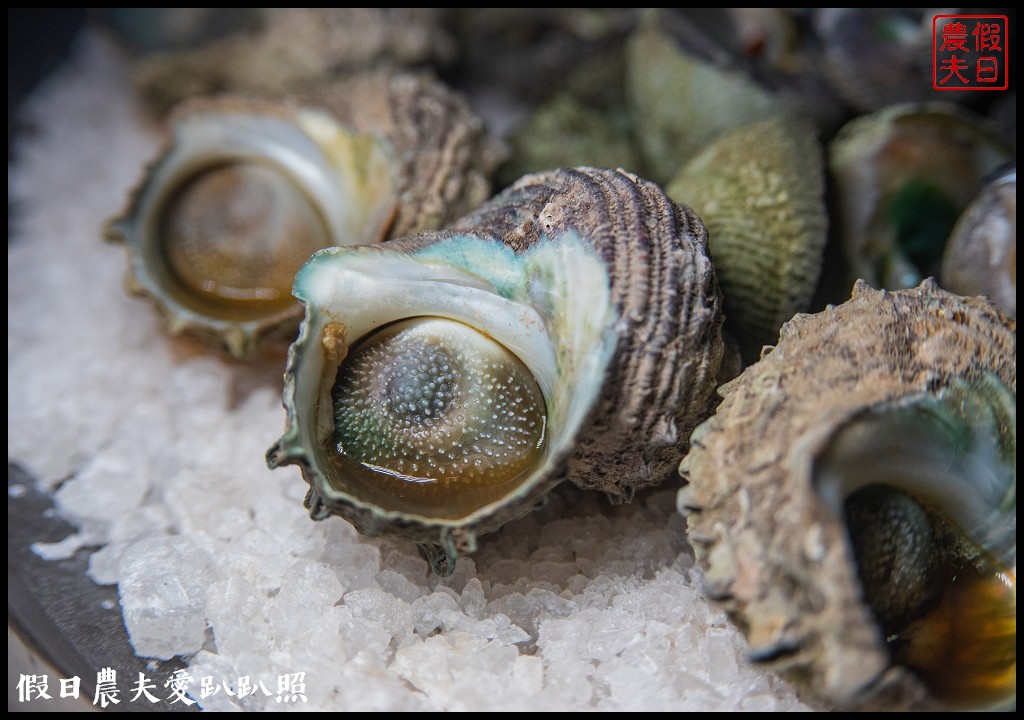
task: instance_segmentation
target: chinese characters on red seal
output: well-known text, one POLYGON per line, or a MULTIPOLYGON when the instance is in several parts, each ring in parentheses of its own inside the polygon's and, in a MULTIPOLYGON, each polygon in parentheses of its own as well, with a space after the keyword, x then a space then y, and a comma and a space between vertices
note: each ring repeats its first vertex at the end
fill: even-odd
POLYGON ((936 15, 933 19, 933 88, 937 90, 1004 90, 1008 88, 1008 16, 998 15, 936 15))

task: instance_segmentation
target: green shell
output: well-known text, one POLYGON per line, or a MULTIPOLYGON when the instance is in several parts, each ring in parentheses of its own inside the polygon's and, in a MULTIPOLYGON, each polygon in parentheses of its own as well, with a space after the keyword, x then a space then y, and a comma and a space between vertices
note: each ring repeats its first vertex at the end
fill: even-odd
POLYGON ((633 116, 636 139, 643 153, 646 171, 653 180, 664 183, 670 181, 684 164, 725 132, 736 127, 777 114, 780 109, 778 100, 738 72, 721 69, 688 54, 651 22, 646 22, 633 34, 627 49, 627 95, 633 116))
POLYGON ((514 180, 526 174, 558 167, 585 166, 634 169, 639 166, 638 154, 633 143, 627 114, 598 109, 577 99, 571 93, 565 93, 542 106, 511 136, 512 158, 501 170, 502 175, 514 180))
POLYGON ((986 295, 1011 317, 1016 316, 1016 170, 1015 165, 992 180, 962 214, 951 234, 943 255, 940 281, 943 287, 963 295, 986 295))
POLYGON ((737 339, 746 362, 755 361, 764 345, 774 344, 783 323, 797 313, 806 310, 819 276, 827 233, 827 221, 824 203, 823 152, 812 128, 796 120, 778 117, 729 131, 691 160, 667 188, 670 197, 693 207, 708 228, 710 252, 724 297, 727 327, 737 339))

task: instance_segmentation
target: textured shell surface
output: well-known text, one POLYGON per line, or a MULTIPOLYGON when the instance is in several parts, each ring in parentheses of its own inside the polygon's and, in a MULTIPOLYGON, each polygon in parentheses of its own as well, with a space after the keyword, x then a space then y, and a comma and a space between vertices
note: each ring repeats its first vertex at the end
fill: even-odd
POLYGON ((992 132, 966 112, 946 103, 899 104, 849 122, 829 144, 828 163, 834 186, 833 221, 850 270, 850 280, 861 277, 873 286, 895 289, 917 286, 925 277, 938 276, 945 244, 958 217, 982 187, 984 178, 1012 158, 1008 150, 992 132))
POLYGON ((306 102, 328 111, 346 126, 360 132, 383 136, 390 144, 398 164, 399 200, 395 219, 389 230, 389 237, 397 237, 446 226, 485 201, 491 194, 490 177, 502 158, 503 150, 499 144, 488 137, 483 121, 474 113, 464 98, 427 73, 406 73, 383 70, 356 75, 322 87, 306 96, 306 102))
POLYGON ((757 359, 763 346, 774 342, 783 323, 797 313, 806 310, 820 273, 828 226, 824 203, 824 154, 812 127, 794 119, 781 116, 743 126, 725 134, 687 163, 666 190, 671 197, 694 208, 708 228, 710 252, 724 297, 727 330, 733 332, 748 363, 757 359))
POLYGON ((409 237, 372 247, 320 251, 299 273, 294 291, 307 308, 299 338, 289 352, 284 402, 288 417, 285 435, 267 454, 270 465, 299 464, 310 487, 306 500, 314 519, 341 514, 363 532, 415 540, 438 572, 452 571, 456 558, 475 549, 476 537, 532 510, 563 477, 621 498, 670 474, 691 429, 706 415, 722 351, 720 299, 706 250, 706 231, 690 209, 674 204, 656 185, 620 171, 581 168, 527 176, 447 231, 409 237))
POLYGON ((238 358, 249 359, 273 339, 293 339, 302 310, 289 294, 296 270, 316 251, 325 247, 371 243, 411 231, 437 228, 480 203, 489 193, 488 177, 498 160, 480 122, 463 100, 430 77, 381 71, 346 79, 303 98, 275 101, 228 98, 194 100, 181 107, 172 118, 173 141, 149 170, 120 218, 110 222, 108 237, 125 242, 130 254, 129 288, 151 298, 165 316, 171 333, 189 332, 238 358))
POLYGON ((512 147, 511 160, 501 171, 502 176, 509 176, 512 181, 523 175, 555 167, 585 166, 635 168, 640 166, 627 115, 617 107, 610 110, 597 107, 589 98, 576 98, 572 92, 563 92, 537 109, 525 123, 514 132, 510 139, 512 147))
POLYGON ((685 160, 696 155, 722 134, 739 126, 774 116, 781 110, 780 101, 738 72, 721 68, 688 54, 652 22, 645 22, 634 34, 627 49, 626 81, 627 93, 634 121, 636 137, 644 158, 646 170, 654 181, 668 183, 676 175, 685 160))
POLYGON ((689 483, 678 496, 712 596, 721 600, 747 635, 753 654, 840 708, 987 708, 1008 706, 1015 701, 1016 661, 1016 360, 1015 323, 983 298, 964 299, 941 290, 930 279, 914 290, 876 291, 859 282, 850 301, 814 315, 799 315, 784 326, 778 345, 719 392, 725 397, 714 416, 695 430, 680 470, 689 483))
POLYGON ((1016 312, 1016 169, 1014 165, 991 180, 961 216, 953 230, 943 256, 940 280, 943 287, 963 295, 986 295, 1005 312, 1015 318, 1016 312))
POLYGON ((188 98, 226 93, 265 97, 291 96, 335 79, 341 74, 364 71, 383 64, 409 66, 446 58, 451 52, 452 39, 441 30, 438 11, 428 8, 288 8, 262 10, 258 28, 251 32, 231 35, 196 49, 150 55, 142 59, 135 71, 135 84, 149 104, 162 112, 188 98))

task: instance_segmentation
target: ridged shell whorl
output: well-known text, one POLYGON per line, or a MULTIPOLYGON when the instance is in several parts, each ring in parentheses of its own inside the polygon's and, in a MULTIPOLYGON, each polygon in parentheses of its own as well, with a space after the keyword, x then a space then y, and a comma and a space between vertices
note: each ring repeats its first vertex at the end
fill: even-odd
POLYGON ((341 514, 364 533, 416 541, 438 572, 451 572, 456 558, 475 549, 476 537, 530 511, 566 475, 580 486, 601 489, 614 498, 630 498, 636 488, 666 479, 676 465, 690 431, 706 414, 722 354, 720 298, 706 250, 707 232, 691 210, 673 203, 658 186, 620 171, 580 168, 527 176, 449 230, 402 238, 378 246, 327 249, 316 254, 297 275, 294 293, 307 307, 299 338, 289 352, 284 401, 289 421, 283 438, 267 453, 270 465, 299 464, 310 487, 307 504, 315 518, 341 514))
POLYGON ((707 253, 707 231, 691 208, 673 202, 658 186, 621 171, 581 168, 528 175, 457 224, 457 228, 483 227, 518 251, 571 229, 597 248, 608 270, 613 303, 617 309, 617 349, 597 405, 593 427, 579 438, 578 449, 570 463, 570 480, 581 487, 599 489, 614 497, 631 498, 635 489, 660 482, 674 468, 691 430, 707 413, 722 355, 720 302, 715 278, 707 253))
POLYGON ((748 636, 753 657, 769 663, 839 707, 998 707, 1015 698, 1016 469, 1015 464, 1016 325, 984 298, 964 298, 942 291, 929 279, 913 290, 876 291, 859 282, 850 301, 814 315, 798 315, 784 326, 777 346, 720 391, 724 398, 715 415, 692 433, 690 453, 679 468, 690 484, 680 492, 679 502, 713 596, 721 599, 748 636))
POLYGON ((443 227, 483 202, 490 194, 490 175, 500 160, 501 151, 496 143, 488 139, 483 121, 475 115, 463 98, 427 74, 399 73, 391 71, 378 71, 357 76, 329 85, 309 97, 308 103, 323 107, 355 130, 384 137, 390 143, 398 163, 397 174, 402 179, 395 218, 387 234, 393 238, 443 227))

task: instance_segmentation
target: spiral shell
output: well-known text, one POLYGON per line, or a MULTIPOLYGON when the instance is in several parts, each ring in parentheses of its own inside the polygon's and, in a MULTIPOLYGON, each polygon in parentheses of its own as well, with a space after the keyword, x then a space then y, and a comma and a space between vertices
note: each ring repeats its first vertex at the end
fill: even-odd
POLYGON ((773 344, 783 323, 795 314, 806 310, 819 276, 827 234, 824 202, 823 153, 812 128, 798 121, 779 117, 746 125, 725 134, 690 161, 666 190, 673 199, 691 205, 709 228, 709 248, 724 297, 727 329, 733 333, 747 362, 755 361, 764 345, 773 344))
POLYGON ((706 567, 709 592, 723 603, 747 634, 753 657, 788 672, 792 678, 839 707, 991 707, 1012 704, 1015 694, 1016 467, 1015 462, 1015 324, 982 298, 966 299, 944 292, 928 280, 915 290, 885 292, 858 283, 849 302, 815 315, 799 315, 784 326, 778 346, 720 391, 724 398, 715 415, 695 431, 680 470, 690 483, 678 497, 700 560, 706 567))
POLYGON ((462 99, 428 77, 380 72, 348 79, 300 100, 274 102, 225 97, 188 102, 173 115, 174 140, 148 171, 121 216, 108 223, 107 238, 124 243, 129 255, 128 289, 151 299, 166 319, 171 334, 190 333, 237 358, 249 359, 274 340, 293 338, 302 310, 289 295, 295 272, 317 249, 375 242, 390 236, 439 227, 480 203, 489 194, 489 176, 498 158, 481 125, 462 99))
POLYGON ((445 232, 417 235, 373 247, 321 251, 299 272, 294 291, 306 306, 306 319, 289 355, 284 402, 289 419, 285 435, 268 453, 269 465, 299 464, 310 487, 306 503, 315 519, 338 513, 366 534, 382 534, 417 541, 439 572, 450 571, 457 556, 473 551, 478 536, 530 511, 562 477, 620 499, 671 474, 691 428, 706 414, 722 352, 720 300, 706 249, 706 231, 690 209, 672 203, 658 186, 623 172, 584 168, 529 175, 445 232), (371 439, 382 435, 375 428, 388 428, 388 451, 371 439), (424 450, 405 438, 428 436, 424 450), (461 462, 470 474, 449 471, 461 462))
MULTIPOLYGON (((815 8, 811 17, 821 54, 817 60, 826 76, 846 103, 860 112, 874 111, 895 103, 927 101, 935 96, 933 88, 932 43, 934 39, 934 16, 945 11, 929 8, 815 8)), ((948 99, 959 99, 974 93, 954 91, 943 93, 948 99)))

